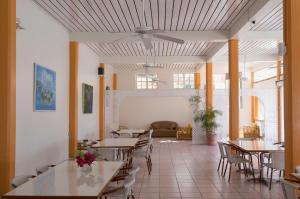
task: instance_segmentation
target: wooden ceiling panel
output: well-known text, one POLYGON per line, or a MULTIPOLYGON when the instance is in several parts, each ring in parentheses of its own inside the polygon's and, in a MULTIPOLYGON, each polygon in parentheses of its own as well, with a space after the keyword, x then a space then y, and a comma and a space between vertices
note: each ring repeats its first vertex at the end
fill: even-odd
POLYGON ((147 26, 151 26, 155 29, 170 30, 228 30, 234 21, 250 7, 255 0, 145 0, 145 19, 142 19, 142 4, 140 0, 33 0, 40 6, 53 16, 66 27, 69 31, 102 32, 133 32, 135 27, 140 27, 144 21, 147 26))
POLYGON ((252 23, 250 30, 257 31, 268 31, 283 30, 283 5, 281 1, 280 3, 271 8, 270 7, 270 12, 266 13, 266 14, 261 16, 260 18, 256 19, 256 23, 253 25, 252 23))

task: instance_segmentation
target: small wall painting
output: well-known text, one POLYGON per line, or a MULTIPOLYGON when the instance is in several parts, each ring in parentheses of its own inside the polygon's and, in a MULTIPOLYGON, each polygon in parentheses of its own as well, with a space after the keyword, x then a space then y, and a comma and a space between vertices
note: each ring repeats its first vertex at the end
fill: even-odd
POLYGON ((34 110, 37 111, 52 111, 56 110, 56 72, 40 65, 38 64, 34 64, 34 110))
POLYGON ((82 97, 83 101, 82 99, 83 107, 83 113, 92 113, 93 107, 93 86, 86 84, 83 83, 82 86, 82 97))

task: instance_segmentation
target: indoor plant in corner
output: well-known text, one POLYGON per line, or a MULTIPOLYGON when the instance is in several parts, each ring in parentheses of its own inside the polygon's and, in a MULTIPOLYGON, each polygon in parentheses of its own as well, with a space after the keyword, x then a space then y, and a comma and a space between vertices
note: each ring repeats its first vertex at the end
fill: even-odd
POLYGON ((213 145, 216 144, 216 134, 215 130, 219 127, 219 125, 216 121, 217 114, 218 115, 222 115, 222 112, 218 110, 215 110, 213 107, 209 106, 204 110, 201 110, 196 112, 194 118, 194 122, 197 123, 201 123, 201 127, 206 131, 207 140, 207 144, 209 145, 213 145))

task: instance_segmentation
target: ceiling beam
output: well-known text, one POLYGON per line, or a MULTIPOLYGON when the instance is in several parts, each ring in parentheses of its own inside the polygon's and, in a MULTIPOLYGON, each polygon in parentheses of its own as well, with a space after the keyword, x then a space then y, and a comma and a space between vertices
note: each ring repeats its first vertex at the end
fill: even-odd
POLYGON ((239 40, 244 41, 255 41, 264 40, 264 41, 268 40, 272 40, 279 41, 279 42, 283 41, 283 31, 249 31, 245 32, 239 36, 239 40))
MULTIPOLYGON (((98 32, 71 32, 70 35, 70 40, 72 41, 83 42, 97 42, 101 43, 106 42, 111 42, 117 40, 124 37, 124 41, 129 42, 133 42, 137 41, 137 37, 133 37, 131 36, 136 34, 134 33, 133 33, 126 32, 120 33, 98 32), (125 37, 130 37, 128 38, 125 41, 125 37)), ((163 33, 165 35, 178 38, 181 39, 191 41, 203 41, 218 42, 227 41, 229 37, 229 32, 227 31, 165 31, 167 32, 163 33)), ((153 40, 157 40, 159 39, 155 39, 153 40)))
MULTIPOLYGON (((276 62, 278 59, 278 55, 276 54, 262 54, 264 55, 258 54, 254 54, 252 55, 247 55, 246 59, 240 59, 240 63, 246 62, 247 63, 264 62, 276 62)), ((221 56, 215 57, 213 60, 214 63, 219 63, 217 62, 224 63, 222 62, 228 63, 228 57, 227 55, 223 55, 221 56)))
MULTIPOLYGON (((200 63, 198 64, 207 62, 206 61, 206 57, 200 56, 161 56, 157 57, 148 57, 148 63, 154 63, 154 62, 158 64, 173 64, 178 63, 176 64, 182 63, 186 64, 191 63, 189 64, 200 63)), ((107 57, 109 56, 105 57, 100 57, 99 61, 102 63, 111 64, 139 64, 147 62, 145 57, 127 56, 118 56, 120 57, 115 56, 107 57)))

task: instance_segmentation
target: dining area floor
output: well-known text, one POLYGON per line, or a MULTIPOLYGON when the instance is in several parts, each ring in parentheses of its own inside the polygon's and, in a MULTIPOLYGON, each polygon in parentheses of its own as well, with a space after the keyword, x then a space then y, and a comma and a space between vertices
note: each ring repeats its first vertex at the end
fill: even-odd
MULTIPOLYGON (((271 192, 266 185, 256 182, 250 181, 234 167, 231 177, 231 181, 228 183, 227 176, 223 177, 217 170, 220 155, 217 146, 197 145, 192 145, 192 141, 178 141, 174 139, 162 138, 158 139, 154 139, 152 157, 153 166, 151 175, 148 174, 145 160, 141 159, 134 160, 134 164, 141 167, 134 186, 135 197, 141 199, 177 199, 181 198, 216 199, 235 199, 239 198, 244 199, 283 199, 283 195, 280 183, 273 182, 271 192)), ((275 182, 278 178, 274 177, 275 182)), ((278 176, 276 172, 275 177, 278 176)))

